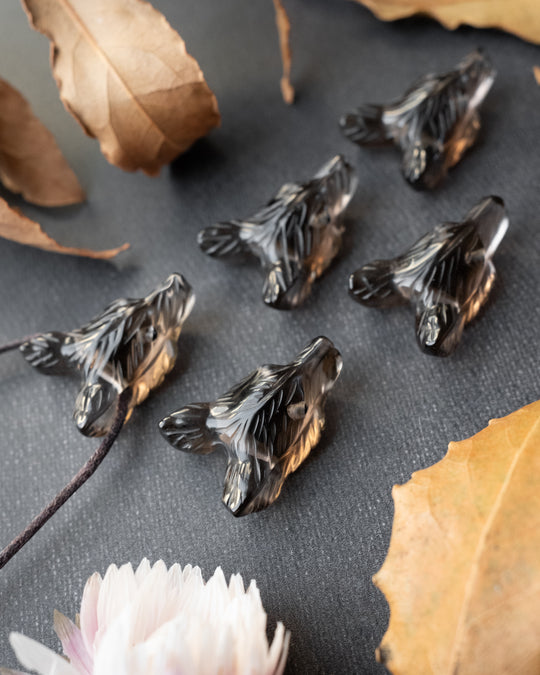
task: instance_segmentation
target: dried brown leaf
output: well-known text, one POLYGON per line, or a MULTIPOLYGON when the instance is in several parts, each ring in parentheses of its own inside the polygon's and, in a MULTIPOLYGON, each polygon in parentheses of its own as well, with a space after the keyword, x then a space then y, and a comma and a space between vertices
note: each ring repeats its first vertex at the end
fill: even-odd
POLYGON ((480 28, 498 28, 514 34, 525 40, 535 43, 540 43, 540 3, 536 0, 355 0, 367 7, 380 19, 387 21, 404 18, 416 14, 428 15, 437 20, 449 29, 454 29, 463 24, 474 26, 480 28))
POLYGON ((533 69, 533 73, 537 83, 540 84, 540 67, 538 66, 534 66, 533 69))
POLYGON ((408 484, 394 487, 395 514, 391 541, 386 561, 373 580, 384 593, 390 605, 390 625, 378 651, 378 657, 395 674, 477 675, 510 673, 536 675, 540 672, 540 415, 540 400, 504 418, 491 421, 488 426, 470 439, 450 444, 447 455, 438 463, 414 474, 408 484))
POLYGON ((284 100, 288 105, 294 103, 295 92, 290 80, 292 55, 290 45, 290 33, 291 25, 286 11, 281 0, 273 0, 276 14, 276 21, 280 44, 281 55, 283 66, 283 75, 280 82, 282 95, 284 100))
POLYGON ((33 221, 9 206, 4 200, 0 197, 0 237, 25 245, 36 247, 44 250, 64 254, 75 255, 98 259, 110 259, 130 246, 126 244, 118 248, 101 251, 95 251, 88 249, 62 246, 45 233, 37 222, 33 221))
POLYGON ((27 100, 14 88, 4 80, 0 78, 0 180, 9 190, 21 194, 27 201, 43 206, 63 206, 80 202, 85 199, 85 195, 76 177, 61 152, 53 136, 34 114, 27 100))
POLYGON ((197 63, 186 51, 185 43, 160 12, 142 0, 22 0, 33 26, 52 41, 52 65, 62 101, 88 134, 98 139, 103 153, 111 163, 129 171, 140 169, 151 175, 157 174, 162 166, 168 163, 220 123, 220 117, 215 97, 209 88, 197 63))

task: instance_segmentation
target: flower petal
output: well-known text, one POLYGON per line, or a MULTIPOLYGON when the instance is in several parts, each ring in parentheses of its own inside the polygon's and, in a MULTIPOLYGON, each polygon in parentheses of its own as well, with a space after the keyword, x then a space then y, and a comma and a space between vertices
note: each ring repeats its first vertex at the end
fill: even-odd
MULTIPOLYGON (((134 645, 147 640, 156 630, 174 618, 177 613, 180 600, 180 589, 175 587, 176 577, 170 577, 164 562, 160 560, 153 567, 148 569, 145 578, 140 581, 137 595, 131 606, 131 616, 130 643, 134 645)), ((140 566, 136 574, 139 573, 140 566)))
POLYGON ((54 629, 61 642, 65 654, 73 665, 81 675, 92 675, 93 658, 87 651, 81 631, 72 621, 56 610, 54 613, 54 629))
POLYGON ((94 573, 88 580, 85 586, 81 603, 80 616, 80 626, 85 646, 89 654, 93 654, 93 648, 94 642, 98 629, 98 602, 102 581, 101 577, 98 573, 94 573))
POLYGON ((135 596, 137 591, 137 585, 135 579, 135 575, 131 564, 126 564, 119 568, 115 565, 110 565, 103 579, 100 590, 97 607, 98 629, 94 642, 94 657, 101 641, 106 633, 108 628, 130 603, 135 596))
POLYGON ((135 573, 135 578, 139 586, 148 575, 151 570, 151 566, 149 560, 146 558, 144 558, 139 565, 135 573))
POLYGON ((12 647, 19 661, 24 667, 32 670, 42 675, 79 675, 75 669, 64 659, 47 648, 43 645, 19 633, 11 633, 9 639, 12 647))
MULTIPOLYGON (((129 613, 126 607, 123 613, 117 616, 114 622, 103 636, 95 655, 94 668, 94 675, 138 675, 137 671, 130 668, 129 664, 131 660, 130 653, 129 636, 129 613)), ((149 669, 148 674, 153 673, 149 669)))
POLYGON ((273 641, 269 651, 269 664, 268 675, 282 675, 285 668, 288 652, 290 640, 290 631, 286 631, 282 622, 278 622, 274 635, 273 641))

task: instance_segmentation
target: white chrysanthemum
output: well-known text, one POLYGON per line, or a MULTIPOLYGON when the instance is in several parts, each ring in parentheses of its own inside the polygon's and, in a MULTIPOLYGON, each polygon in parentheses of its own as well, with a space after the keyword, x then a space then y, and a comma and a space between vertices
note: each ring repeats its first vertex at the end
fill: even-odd
MULTIPOLYGON (((54 625, 68 661, 40 644, 20 634, 11 633, 10 641, 20 663, 26 668, 43 675, 265 675, 281 675, 284 669, 288 648, 289 634, 279 622, 270 647, 266 635, 266 617, 257 586, 253 580, 246 592, 241 575, 233 575, 228 586, 220 567, 206 584, 198 567, 173 565, 168 571, 164 561, 158 561, 153 568, 145 558, 135 572, 130 564, 118 568, 111 564, 103 579, 96 573, 88 581, 85 587, 77 625, 56 611, 54 625)), ((7 674, 16 672, 3 670, 7 674)))

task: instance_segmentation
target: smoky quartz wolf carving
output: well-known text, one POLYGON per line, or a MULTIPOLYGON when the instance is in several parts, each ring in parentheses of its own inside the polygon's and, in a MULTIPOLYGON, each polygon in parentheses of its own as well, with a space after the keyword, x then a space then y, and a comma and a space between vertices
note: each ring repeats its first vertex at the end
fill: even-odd
POLYGON ((417 241, 407 252, 393 259, 375 261, 365 265, 350 276, 349 289, 353 298, 364 305, 381 308, 409 303, 415 308, 417 341, 423 352, 438 356, 446 356, 452 353, 458 345, 465 325, 475 317, 487 299, 495 278, 495 269, 492 258, 508 227, 508 219, 503 200, 493 196, 484 199, 472 208, 461 223, 447 223, 440 225, 417 241))
POLYGON ((160 429, 164 437, 173 447, 190 453, 207 454, 219 448, 225 452, 228 462, 224 483, 223 502, 236 517, 266 508, 278 497, 286 477, 298 468, 319 440, 325 419, 324 408, 327 395, 338 377, 342 366, 341 355, 326 336, 314 339, 289 365, 263 365, 213 402, 192 404, 161 420, 160 429))
POLYGON ((164 284, 142 299, 117 299, 86 325, 70 332, 49 332, 34 337, 21 346, 20 350, 28 363, 44 374, 56 375, 79 374, 82 379, 82 386, 75 402, 74 419, 79 431, 88 436, 103 436, 109 431, 116 413, 118 397, 128 386, 133 390, 126 421, 135 406, 144 400, 152 389, 158 386, 173 367, 177 356, 177 343, 183 323, 192 309, 195 298, 190 286, 180 274, 171 274, 164 284))
POLYGON ((477 50, 462 60, 454 70, 443 74, 429 74, 416 81, 400 99, 387 105, 365 104, 339 120, 343 133, 352 141, 360 145, 376 145, 393 143, 402 150, 402 172, 406 180, 415 188, 434 188, 445 176, 449 168, 457 164, 464 154, 474 143, 480 129, 480 118, 478 110, 490 89, 497 73, 482 50, 477 50))
POLYGON ((212 257, 236 257, 250 255, 258 258, 266 273, 262 299, 269 306, 279 309, 291 309, 301 304, 310 292, 314 281, 325 271, 339 250, 344 229, 340 217, 353 195, 357 185, 357 180, 354 170, 342 156, 336 156, 322 167, 312 179, 305 183, 286 183, 264 208, 249 218, 221 223, 203 230, 199 234, 198 241, 203 252, 212 257))

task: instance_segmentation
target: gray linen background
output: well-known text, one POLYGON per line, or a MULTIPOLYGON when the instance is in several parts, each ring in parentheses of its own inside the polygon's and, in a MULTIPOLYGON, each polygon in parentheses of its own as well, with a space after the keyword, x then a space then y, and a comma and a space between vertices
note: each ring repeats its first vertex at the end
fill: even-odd
MULTIPOLYGON (((540 61, 540 49, 503 33, 463 28, 452 34, 428 19, 381 24, 363 7, 341 0, 287 0, 293 26, 294 78, 298 93, 295 107, 284 106, 279 95, 280 62, 271 1, 154 0, 200 63, 219 100, 223 126, 155 178, 121 172, 104 161, 95 142, 85 137, 60 103, 47 61, 48 41, 30 29, 17 0, 2 0, 0 7, 0 74, 21 89, 53 132, 88 192, 88 202, 80 207, 52 210, 22 206, 61 242, 103 248, 129 241, 133 248, 114 264, 49 254, 0 240, 1 341, 42 330, 75 328, 117 297, 143 295, 174 270, 183 273, 194 287, 198 301, 181 337, 179 363, 164 385, 139 408, 97 474, 0 574, 0 664, 15 667, 7 636, 14 629, 58 648, 51 624, 54 607, 74 617, 87 576, 111 563, 138 562, 144 557, 199 564, 207 577, 218 565, 258 581, 271 630, 279 619, 292 631, 289 673, 382 673, 372 656, 388 622, 387 602, 370 581, 386 554, 393 516, 391 486, 443 457, 449 441, 465 438, 484 427, 490 418, 504 415, 538 398, 538 300, 540 87, 533 80, 531 67, 540 61), (188 402, 211 399, 263 362, 287 362, 311 337, 325 333, 343 353, 344 369, 327 405, 328 423, 322 442, 298 472, 289 478, 278 502, 264 512, 235 521, 220 504, 224 459, 179 455, 162 440, 155 425, 162 416, 188 402), (489 305, 480 320, 467 329, 457 354, 445 361, 422 355, 415 344, 412 314, 406 309, 381 312, 356 305, 347 295, 347 274, 370 259, 395 255, 440 221, 459 219, 480 197, 494 193, 505 198, 512 223, 495 259, 499 277, 489 305), (263 278, 256 266, 233 267, 205 258, 194 243, 199 229, 217 220, 247 215, 271 196, 284 181, 309 177, 336 152, 345 153, 359 172, 359 188, 348 212, 345 243, 337 261, 302 308, 287 314, 265 308, 260 299, 263 278), (485 46, 500 73, 484 108, 481 140, 436 193, 415 193, 400 178, 398 153, 391 150, 359 150, 343 139, 336 124, 341 113, 359 102, 391 99, 426 70, 445 70, 478 45, 485 46)), ((0 358, 0 545, 5 545, 78 469, 97 444, 77 433, 70 417, 77 383, 37 375, 14 353, 0 358)))

